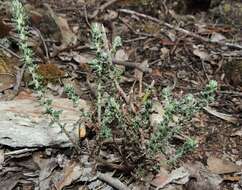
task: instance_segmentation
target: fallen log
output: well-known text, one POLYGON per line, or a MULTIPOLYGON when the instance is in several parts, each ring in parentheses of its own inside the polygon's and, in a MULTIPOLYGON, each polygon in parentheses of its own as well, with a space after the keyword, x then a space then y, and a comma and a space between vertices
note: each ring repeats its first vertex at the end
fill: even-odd
MULTIPOLYGON (((62 148, 67 147, 72 147, 73 145, 65 134, 61 132, 60 126, 54 124, 50 127, 50 119, 47 115, 43 115, 44 109, 39 103, 36 99, 32 98, 28 99, 18 99, 10 101, 4 101, 0 102, 0 144, 15 148, 29 147, 58 147, 62 148)), ((71 138, 77 142, 79 139, 79 126, 77 122, 80 116, 80 113, 77 108, 74 108, 71 101, 67 99, 61 98, 53 98, 53 105, 54 109, 59 110, 63 110, 61 117, 60 122, 66 125, 65 129, 69 134, 71 138)), ((79 108, 85 109, 83 111, 87 111, 91 108, 86 101, 80 99, 80 104, 79 108)))

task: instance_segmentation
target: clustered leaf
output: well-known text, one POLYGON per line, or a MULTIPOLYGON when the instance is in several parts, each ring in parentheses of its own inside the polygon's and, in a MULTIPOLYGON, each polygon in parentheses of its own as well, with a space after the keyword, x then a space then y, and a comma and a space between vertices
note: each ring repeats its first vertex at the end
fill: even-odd
MULTIPOLYGON (((195 97, 191 94, 189 94, 179 100, 174 99, 172 96, 171 89, 168 87, 162 90, 162 97, 164 101, 164 110, 163 121, 159 124, 156 132, 152 134, 148 145, 150 154, 155 154, 160 151, 165 154, 167 146, 171 145, 170 144, 170 140, 175 136, 173 135, 178 134, 182 127, 191 119, 193 115, 214 100, 215 92, 217 88, 217 81, 210 81, 206 87, 204 91, 202 91, 198 97, 195 97)), ((175 157, 171 158, 172 161, 174 161, 182 156, 186 153, 192 150, 196 147, 196 141, 190 138, 188 138, 183 145, 183 146, 178 149, 175 157)))

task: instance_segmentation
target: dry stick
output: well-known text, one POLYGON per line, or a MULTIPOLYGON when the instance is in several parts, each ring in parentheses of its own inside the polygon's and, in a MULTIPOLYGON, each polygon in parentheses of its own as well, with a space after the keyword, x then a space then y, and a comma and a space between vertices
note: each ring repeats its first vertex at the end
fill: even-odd
MULTIPOLYGON (((87 8, 87 4, 86 0, 84 2, 84 13, 86 24, 87 24, 90 29, 91 27, 90 23, 88 19, 87 8)), ((81 13, 81 12, 80 11, 80 13, 81 13)))
POLYGON ((108 1, 102 5, 95 11, 94 12, 93 14, 88 17, 91 19, 92 19, 98 15, 99 11, 102 11, 114 3, 115 3, 119 0, 110 0, 108 1))
POLYGON ((78 155, 81 151, 81 149, 77 142, 73 139, 72 138, 68 132, 65 128, 65 124, 62 124, 58 121, 53 121, 57 123, 61 130, 66 136, 73 145, 75 150, 76 150, 76 152, 78 155))
POLYGON ((0 43, 0 48, 4 49, 4 50, 17 58, 20 59, 21 57, 6 47, 1 44, 0 43))
POLYGON ((137 32, 127 23, 121 18, 118 18, 123 24, 129 28, 132 32, 133 33, 137 35, 139 35, 149 37, 158 37, 153 34, 146 33, 144 32, 137 32))
POLYGON ((4 156, 11 156, 15 155, 24 154, 29 152, 33 152, 39 150, 36 148, 25 148, 23 149, 17 150, 4 153, 4 156))
MULTIPOLYGON (((115 59, 112 59, 112 63, 119 65, 121 65, 132 68, 135 68, 141 71, 146 73, 150 73, 152 70, 152 69, 142 66, 142 64, 136 63, 135 62, 123 61, 115 59)), ((59 50, 57 54, 50 57, 55 57, 58 53, 63 52, 65 50, 73 49, 74 48, 80 45, 77 45, 70 47, 60 50, 59 50)), ((80 46, 78 49, 78 50, 89 49, 90 49, 90 46, 86 45, 82 45, 84 46, 80 46)))
POLYGON ((227 46, 232 48, 241 49, 242 49, 242 45, 227 42, 215 41, 211 40, 208 38, 206 38, 191 32, 182 28, 174 26, 168 23, 160 21, 160 20, 151 16, 140 13, 132 10, 126 9, 119 9, 118 11, 123 13, 135 15, 139 17, 145 18, 157 23, 158 23, 167 27, 171 29, 173 29, 177 31, 193 37, 205 42, 210 43, 214 43, 223 46, 227 46))
POLYGON ((120 86, 118 82, 116 81, 118 80, 114 80, 116 87, 119 92, 124 99, 127 104, 129 103, 129 97, 128 97, 120 86))
POLYGON ((46 56, 48 61, 49 61, 49 53, 48 48, 45 42, 45 40, 43 36, 38 28, 35 27, 32 29, 36 30, 39 36, 42 41, 42 43, 44 47, 46 56))
POLYGON ((229 95, 242 97, 242 92, 230 91, 217 91, 217 93, 224 94, 228 94, 229 95))
POLYGON ((97 177, 101 180, 107 183, 116 189, 121 190, 128 190, 131 188, 129 188, 118 179, 114 178, 111 176, 107 174, 99 173, 98 173, 97 177))
POLYGON ((24 64, 20 71, 16 76, 16 85, 14 86, 15 96, 13 98, 18 95, 21 84, 21 82, 23 78, 24 73, 26 68, 26 64, 24 64))

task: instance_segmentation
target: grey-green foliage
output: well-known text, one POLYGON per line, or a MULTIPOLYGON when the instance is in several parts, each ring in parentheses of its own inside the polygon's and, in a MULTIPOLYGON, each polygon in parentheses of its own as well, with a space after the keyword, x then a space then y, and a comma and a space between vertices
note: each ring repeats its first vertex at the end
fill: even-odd
POLYGON ((71 85, 65 85, 64 87, 64 91, 67 95, 68 99, 70 99, 73 103, 74 106, 77 106, 79 101, 79 97, 76 93, 74 87, 71 85))
MULTIPOLYGON (((55 110, 52 105, 52 99, 46 98, 45 94, 46 90, 45 86, 43 84, 43 78, 37 71, 38 66, 34 63, 34 55, 32 49, 29 47, 28 42, 28 36, 29 34, 27 22, 27 18, 25 10, 22 4, 19 0, 12 0, 12 6, 11 10, 13 18, 18 35, 19 39, 19 48, 21 52, 22 60, 26 66, 26 67, 31 75, 32 78, 31 83, 36 93, 40 103, 45 109, 45 113, 49 115, 51 120, 50 126, 55 123, 59 126, 62 131, 68 138, 73 144, 77 152, 78 150, 79 152, 79 147, 71 137, 65 129, 66 124, 62 124, 60 121, 60 117, 63 110, 55 110)), ((74 103, 77 101, 74 93, 71 88, 67 88, 66 91, 74 103)))
POLYGON ((114 80, 116 83, 120 75, 119 71, 112 62, 112 58, 116 52, 118 47, 122 45, 120 37, 116 37, 113 42, 111 48, 109 48, 104 26, 98 23, 93 23, 91 29, 91 34, 92 38, 91 40, 92 44, 91 48, 95 50, 96 57, 89 63, 91 67, 98 77, 96 78, 97 84, 97 106, 98 122, 101 128, 100 133, 101 137, 105 137, 106 138, 111 137, 111 132, 110 125, 113 120, 120 118, 118 115, 120 113, 118 100, 116 99, 114 95, 116 93, 115 84, 114 80), (105 98, 103 97, 105 92, 105 98), (108 89, 106 88, 108 85, 108 89))
POLYGON ((132 122, 132 126, 137 129, 141 128, 146 129, 149 127, 150 120, 149 116, 150 117, 152 106, 152 101, 151 99, 147 99, 146 102, 145 100, 141 106, 140 110, 135 116, 132 122))
POLYGON ((91 48, 95 50, 96 56, 89 64, 98 75, 98 77, 102 77, 104 79, 107 77, 112 77, 112 73, 111 72, 117 68, 112 64, 112 56, 116 53, 118 46, 119 48, 122 44, 121 39, 119 36, 114 39, 112 46, 109 50, 109 48, 104 26, 98 23, 93 23, 91 29, 91 34, 92 38, 91 42, 92 42, 91 48))
MULTIPOLYGON (((12 4, 11 8, 12 16, 19 39, 19 48, 21 52, 21 54, 22 60, 31 75, 32 79, 30 82, 31 85, 34 89, 36 93, 41 105, 45 108, 45 113, 50 115, 51 117, 52 122, 60 123, 59 122, 60 116, 62 112, 62 110, 55 110, 52 106, 52 99, 46 98, 45 95, 46 89, 44 85, 43 84, 43 78, 37 71, 38 67, 34 62, 34 54, 31 48, 29 47, 28 42, 29 28, 27 22, 28 18, 25 10, 22 4, 19 0, 12 0, 12 4)), ((74 94, 74 93, 71 88, 67 88, 66 91, 70 90, 69 95, 73 95, 71 97, 73 101, 76 101, 74 94)))
MULTIPOLYGON (((215 92, 217 88, 217 82, 212 80, 206 87, 205 90, 200 93, 195 97, 191 94, 189 94, 179 100, 173 99, 170 87, 163 89, 162 94, 164 104, 164 108, 163 121, 159 125, 156 131, 152 134, 148 144, 149 150, 151 154, 156 153, 160 151, 164 153, 166 152, 166 148, 170 145, 170 141, 175 135, 180 133, 179 132, 186 123, 191 119, 193 115, 214 100, 215 92)), ((195 141, 189 138, 183 145, 182 147, 178 148, 176 154, 175 159, 180 157, 187 152, 195 148, 195 141)))
POLYGON ((106 104, 104 112, 102 116, 102 121, 101 125, 100 136, 106 138, 110 138, 111 136, 111 128, 109 127, 114 127, 110 125, 114 122, 115 123, 115 127, 119 127, 117 126, 121 123, 122 117, 122 116, 119 103, 116 101, 114 97, 109 97, 106 104))
POLYGON ((37 65, 33 63, 33 57, 34 57, 32 49, 28 47, 28 34, 29 34, 27 21, 28 17, 27 18, 26 12, 22 4, 19 0, 13 0, 12 2, 11 11, 13 15, 13 20, 15 24, 16 29, 18 33, 19 41, 19 49, 21 50, 22 58, 23 62, 26 64, 27 68, 31 74, 32 76, 31 84, 38 93, 39 95, 43 94, 43 90, 44 90, 42 82, 43 77, 36 72, 38 67, 37 66, 37 65))

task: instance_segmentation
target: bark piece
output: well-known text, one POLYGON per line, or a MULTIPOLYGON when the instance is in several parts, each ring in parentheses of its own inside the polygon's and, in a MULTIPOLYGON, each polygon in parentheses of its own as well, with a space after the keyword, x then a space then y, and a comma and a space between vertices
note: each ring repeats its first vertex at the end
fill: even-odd
MULTIPOLYGON (((43 114, 44 109, 40 106, 38 101, 34 99, 19 99, 17 100, 0 102, 0 144, 6 145, 14 148, 18 147, 72 147, 73 145, 66 136, 66 135, 62 133, 60 127, 57 125, 50 126, 50 120, 47 115, 43 114)), ((79 140, 79 127, 76 122, 78 121, 80 114, 77 108, 72 107, 72 102, 67 99, 59 98, 55 98, 53 101, 53 107, 58 110, 63 110, 63 113, 61 115, 61 123, 66 123, 66 129, 69 133, 72 138, 77 141, 79 140)), ((86 112, 91 108, 86 101, 80 99, 80 108, 83 108, 86 112)))

